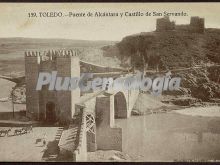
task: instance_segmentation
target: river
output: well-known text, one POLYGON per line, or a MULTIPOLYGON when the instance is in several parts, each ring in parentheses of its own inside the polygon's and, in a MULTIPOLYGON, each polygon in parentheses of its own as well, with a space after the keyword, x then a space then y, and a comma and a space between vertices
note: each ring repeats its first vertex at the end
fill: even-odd
POLYGON ((133 161, 199 161, 216 160, 220 160, 220 118, 214 117, 206 117, 190 116, 186 115, 178 114, 174 112, 164 113, 141 116, 133 116, 128 119, 116 119, 116 125, 122 128, 123 152, 129 155, 133 161))

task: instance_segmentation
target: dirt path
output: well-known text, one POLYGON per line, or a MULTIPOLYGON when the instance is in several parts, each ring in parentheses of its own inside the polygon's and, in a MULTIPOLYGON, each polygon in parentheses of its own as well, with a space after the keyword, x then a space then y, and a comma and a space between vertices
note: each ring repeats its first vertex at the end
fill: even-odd
MULTIPOLYGON (((43 146, 42 142, 35 144, 36 140, 44 137, 44 133, 46 136, 47 142, 52 141, 54 140, 56 133, 58 129, 57 127, 35 127, 37 128, 33 128, 33 132, 31 133, 15 136, 4 137, 0 137, 0 161, 42 161, 42 157, 47 146, 43 146)), ((9 134, 12 135, 14 131, 12 130, 13 131, 9 134)))

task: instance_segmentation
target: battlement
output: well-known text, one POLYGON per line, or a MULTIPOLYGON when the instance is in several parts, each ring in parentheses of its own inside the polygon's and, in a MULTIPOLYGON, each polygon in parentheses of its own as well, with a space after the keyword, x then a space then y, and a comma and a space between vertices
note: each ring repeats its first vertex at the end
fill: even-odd
POLYGON ((40 57, 44 56, 53 57, 77 57, 78 55, 78 51, 76 50, 50 50, 46 51, 42 51, 44 52, 38 51, 26 51, 25 53, 25 57, 37 57, 41 56, 40 57))
POLYGON ((63 50, 58 50, 36 51, 25 51, 25 72, 26 94, 26 100, 27 112, 30 117, 36 120, 39 120, 47 122, 52 120, 54 122, 59 121, 60 123, 64 123, 70 121, 75 112, 75 102, 78 102, 78 98, 80 98, 80 91, 78 90, 62 92, 55 90, 49 91, 46 85, 39 91, 35 90, 37 85, 40 72, 45 72, 50 73, 55 70, 60 77, 69 77, 73 76, 76 77, 80 77, 80 66, 78 54, 77 50, 69 50, 65 49, 63 50), (47 115, 50 113, 52 115, 47 115))
POLYGON ((194 31, 200 32, 204 32, 205 26, 205 22, 204 18, 196 17, 191 17, 190 22, 191 30, 194 31))
POLYGON ((156 26, 156 31, 168 31, 173 30, 182 31, 191 32, 200 33, 204 33, 205 27, 205 19, 197 16, 190 18, 190 24, 178 25, 176 25, 174 21, 171 22, 169 18, 170 17, 165 17, 157 19, 156 26))

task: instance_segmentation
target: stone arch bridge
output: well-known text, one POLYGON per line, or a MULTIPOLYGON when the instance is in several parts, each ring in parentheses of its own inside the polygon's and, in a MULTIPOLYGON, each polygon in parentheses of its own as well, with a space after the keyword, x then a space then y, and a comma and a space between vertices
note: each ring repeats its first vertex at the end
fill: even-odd
MULTIPOLYGON (((98 150, 115 150, 122 151, 122 129, 115 126, 115 118, 129 118, 133 107, 139 94, 139 90, 128 90, 110 91, 104 90, 98 92, 85 95, 81 97, 79 103, 76 104, 76 110, 75 115, 79 120, 80 129, 78 129, 78 138, 76 135, 75 141, 71 142, 76 144, 72 146, 75 146, 69 149, 69 145, 64 145, 69 143, 66 137, 72 137, 74 133, 68 132, 68 130, 64 131, 61 137, 59 144, 60 150, 64 155, 67 150, 71 153, 73 157, 73 161, 86 161, 87 157, 87 152, 90 152, 98 150)), ((72 126, 69 127, 72 128, 72 126)))

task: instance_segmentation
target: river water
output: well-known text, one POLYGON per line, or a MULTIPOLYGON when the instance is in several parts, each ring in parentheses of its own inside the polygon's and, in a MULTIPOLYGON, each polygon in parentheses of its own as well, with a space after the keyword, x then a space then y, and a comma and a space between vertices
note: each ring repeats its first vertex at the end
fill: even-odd
POLYGON ((141 116, 133 116, 128 119, 116 119, 116 125, 122 128, 123 152, 129 155, 133 161, 195 161, 220 160, 220 118, 210 117, 194 117, 175 113, 174 111, 169 113, 164 113, 141 116))

